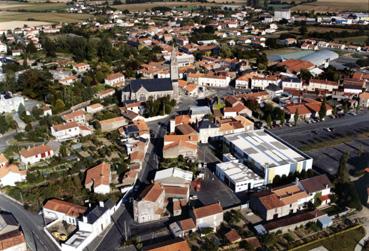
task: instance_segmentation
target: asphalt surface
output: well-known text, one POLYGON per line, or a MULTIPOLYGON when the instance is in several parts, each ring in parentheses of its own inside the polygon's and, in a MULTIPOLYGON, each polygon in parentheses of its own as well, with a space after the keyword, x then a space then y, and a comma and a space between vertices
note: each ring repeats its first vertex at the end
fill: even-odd
POLYGON ((369 113, 366 111, 364 111, 355 116, 348 114, 341 118, 333 119, 327 119, 326 121, 320 122, 313 124, 309 124, 302 122, 297 126, 293 127, 289 127, 277 128, 270 130, 275 134, 288 142, 294 146, 299 147, 317 142, 334 137, 340 137, 350 135, 354 133, 359 133, 365 131, 369 131, 369 113), (324 128, 333 128, 334 130, 332 133, 326 132, 324 128))
POLYGON ((360 156, 362 152, 369 152, 369 140, 365 138, 356 138, 355 136, 361 133, 369 132, 369 114, 367 111, 363 111, 355 116, 347 114, 344 117, 335 119, 329 119, 325 121, 314 124, 307 124, 303 122, 295 127, 286 127, 271 130, 272 132, 295 147, 308 147, 315 144, 327 142, 344 137, 349 137, 351 140, 337 144, 330 145, 316 149, 312 149, 305 152, 313 158, 313 165, 314 169, 320 172, 328 174, 332 176, 336 175, 341 157, 345 152, 349 153, 350 159, 349 157, 348 166, 349 170, 360 168, 368 164, 364 157, 360 156), (333 130, 331 131, 327 131, 327 127, 333 130))
POLYGON ((25 209, 17 203, 9 199, 3 195, 0 195, 0 207, 1 209, 12 213, 17 220, 21 227, 26 239, 28 245, 31 250, 50 251, 59 250, 55 245, 49 238, 43 230, 43 221, 41 216, 33 214, 25 209))

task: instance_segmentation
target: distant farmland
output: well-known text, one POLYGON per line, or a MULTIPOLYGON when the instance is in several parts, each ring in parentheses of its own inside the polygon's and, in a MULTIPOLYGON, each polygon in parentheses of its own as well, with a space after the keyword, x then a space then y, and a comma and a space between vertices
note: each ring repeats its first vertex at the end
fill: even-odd
POLYGON ((317 12, 330 12, 349 11, 347 10, 356 11, 367 11, 368 9, 368 0, 318 0, 317 2, 301 4, 292 8, 293 11, 304 11, 308 12, 312 11, 317 12))

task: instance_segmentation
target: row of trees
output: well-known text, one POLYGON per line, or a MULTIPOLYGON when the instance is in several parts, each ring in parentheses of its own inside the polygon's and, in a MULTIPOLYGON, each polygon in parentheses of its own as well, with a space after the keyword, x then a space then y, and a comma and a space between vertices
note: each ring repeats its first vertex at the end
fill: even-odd
POLYGON ((165 96, 155 100, 151 97, 146 101, 145 105, 146 107, 144 116, 149 117, 151 117, 161 115, 170 114, 173 108, 176 104, 176 101, 169 96, 165 96))

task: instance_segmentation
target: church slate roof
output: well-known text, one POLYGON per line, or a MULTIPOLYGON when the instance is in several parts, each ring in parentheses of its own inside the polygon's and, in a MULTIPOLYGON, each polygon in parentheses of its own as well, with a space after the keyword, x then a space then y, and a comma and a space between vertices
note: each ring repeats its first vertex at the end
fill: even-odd
POLYGON ((160 78, 158 79, 140 79, 132 80, 130 84, 126 86, 123 90, 123 92, 131 92, 135 93, 136 92, 142 87, 144 87, 148 92, 152 92, 169 91, 173 90, 171 78, 160 78))

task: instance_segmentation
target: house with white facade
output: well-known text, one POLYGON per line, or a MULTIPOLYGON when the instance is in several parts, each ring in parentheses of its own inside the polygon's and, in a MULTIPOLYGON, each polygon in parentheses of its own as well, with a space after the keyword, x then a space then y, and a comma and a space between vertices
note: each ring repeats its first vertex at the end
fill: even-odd
POLYGON ((331 188, 332 190, 332 184, 329 179, 326 175, 318 175, 320 176, 316 176, 309 178, 301 180, 297 180, 296 184, 307 193, 311 202, 314 203, 316 199, 320 200, 322 205, 326 205, 330 203, 331 202, 330 197, 332 193, 331 188))
POLYGON ((309 85, 305 88, 309 91, 325 91, 332 92, 336 90, 338 90, 339 85, 338 82, 331 81, 327 80, 312 79, 309 81, 309 85))
POLYGON ((228 87, 231 80, 232 79, 228 76, 216 75, 207 74, 198 73, 194 74, 189 74, 186 81, 191 82, 196 84, 199 86, 209 87, 216 88, 224 88, 228 87))
POLYGON ((62 117, 65 121, 66 122, 75 122, 84 125, 88 124, 87 123, 85 112, 83 110, 79 110, 63 115, 62 117))
POLYGON ((220 226, 223 221, 223 209, 220 203, 214 203, 209 205, 208 205, 197 208, 195 208, 191 211, 191 215, 197 228, 200 229, 207 228, 211 228, 215 229, 220 226))
POLYGON ((102 111, 104 108, 104 106, 102 104, 98 103, 94 104, 93 104, 86 107, 86 112, 92 114, 102 111))
POLYGON ((6 93, 4 94, 0 94, 0 114, 3 113, 8 113, 12 112, 17 111, 19 107, 21 104, 24 105, 24 98, 21 96, 14 96, 10 93, 6 93))
POLYGON ((67 222, 68 224, 77 225, 78 223, 78 218, 86 212, 87 208, 82 206, 71 203, 63 200, 57 199, 49 199, 45 204, 42 211, 44 219, 48 221, 61 220, 67 222))
POLYGON ((118 72, 117 73, 113 73, 109 75, 105 78, 105 84, 113 87, 114 86, 120 86, 124 85, 125 81, 125 77, 122 73, 118 72))
POLYGON ((56 138, 57 141, 64 141, 72 139, 78 137, 82 136, 83 137, 90 135, 93 133, 92 129, 84 125, 80 124, 76 122, 68 122, 63 124, 53 125, 51 128, 51 135, 56 138))
POLYGON ((42 145, 31 147, 21 150, 19 154, 21 162, 26 165, 31 165, 36 163, 42 160, 45 160, 50 158, 54 156, 54 151, 47 145, 42 144, 42 145))
POLYGON ((254 76, 251 80, 251 89, 259 89, 264 90, 271 84, 273 84, 279 86, 279 85, 281 81, 278 76, 264 76, 262 77, 258 76, 254 76))
MULTIPOLYGON (((18 166, 14 164, 8 164, 4 166, 1 166, 0 168, 0 186, 4 187, 5 186, 15 186, 17 182, 21 182, 26 180, 27 172, 26 170, 20 170, 18 166)), ((1 154, 0 156, 1 158, 1 154)))
POLYGON ((78 63, 74 65, 73 66, 73 70, 74 70, 78 73, 82 73, 86 72, 90 70, 90 65, 85 63, 78 63))

